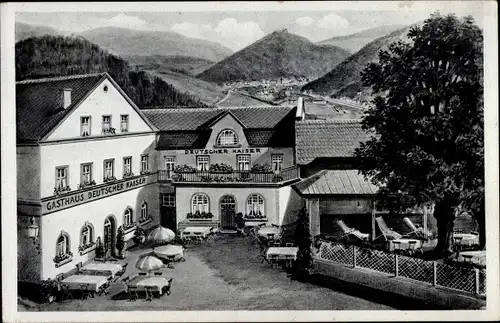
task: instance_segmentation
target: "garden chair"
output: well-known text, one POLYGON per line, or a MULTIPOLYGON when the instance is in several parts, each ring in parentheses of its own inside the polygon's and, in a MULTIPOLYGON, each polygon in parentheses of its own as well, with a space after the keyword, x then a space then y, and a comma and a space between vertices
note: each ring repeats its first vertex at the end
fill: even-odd
POLYGON ((391 228, 388 227, 383 217, 376 217, 375 219, 377 223, 382 234, 375 238, 375 240, 383 236, 386 241, 388 240, 401 239, 402 237, 401 233, 396 232, 391 228))
POLYGON ((98 296, 107 295, 111 294, 110 293, 111 286, 108 282, 100 287, 98 293, 97 291, 98 296))
POLYGON ((248 234, 248 235, 245 236, 245 240, 251 244, 254 244, 259 242, 258 236, 257 236, 255 228, 251 228, 248 234))
POLYGON ((89 298, 90 297, 94 297, 89 289, 89 285, 87 284, 80 284, 81 298, 83 300, 85 300, 89 298))
POLYGON ((115 274, 115 278, 116 277, 114 281, 116 282, 126 271, 128 264, 129 263, 124 263, 126 264, 122 265, 122 269, 115 274))
POLYGON ((83 265, 83 264, 84 263, 80 262, 76 264, 76 270, 75 275, 79 274, 80 271, 83 265))
POLYGON ((423 229, 421 228, 417 228, 417 227, 408 217, 404 217, 403 219, 405 223, 412 231, 404 235, 405 236, 409 236, 413 234, 418 238, 420 239, 424 239, 426 238, 424 237, 429 235, 428 232, 423 232, 423 229))
POLYGON ((147 287, 146 286, 145 291, 146 296, 145 301, 152 301, 153 295, 153 288, 151 287, 147 287))
POLYGON ((68 284, 63 284, 65 283, 61 284, 61 290, 62 294, 61 296, 62 300, 73 299, 73 296, 68 284))
POLYGON ((138 295, 137 291, 138 291, 137 287, 133 286, 128 286, 128 293, 129 299, 130 301, 134 301, 138 299, 138 295))
POLYGON ((340 220, 336 222, 343 232, 343 236, 342 234, 341 238, 352 236, 353 236, 363 241, 364 241, 368 240, 369 236, 369 234, 363 233, 356 229, 348 227, 343 220, 340 220))
POLYGON ((170 278, 168 281, 168 286, 164 286, 162 289, 162 294, 165 294, 170 295, 171 293, 171 289, 173 278, 170 278))

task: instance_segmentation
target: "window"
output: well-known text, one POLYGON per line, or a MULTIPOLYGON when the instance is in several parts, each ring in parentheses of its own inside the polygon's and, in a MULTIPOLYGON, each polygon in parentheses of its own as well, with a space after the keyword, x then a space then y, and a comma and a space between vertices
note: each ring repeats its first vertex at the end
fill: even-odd
POLYGON ((102 116, 102 132, 105 133, 110 131, 111 127, 111 116, 102 116))
POLYGON ((192 213, 198 213, 196 212, 203 213, 208 213, 209 211, 209 200, 207 194, 198 193, 193 196, 192 201, 192 213))
POLYGON ((114 159, 109 159, 104 161, 104 179, 110 179, 114 177, 114 159))
POLYGON ((56 168, 56 187, 57 189, 61 189, 65 188, 69 185, 68 176, 68 166, 62 166, 56 168))
POLYGON ((149 156, 147 155, 141 155, 141 171, 146 172, 144 171, 149 171, 149 156))
POLYGON ((209 156, 198 156, 196 157, 197 165, 197 170, 202 171, 208 171, 209 169, 209 156))
POLYGON ((275 154, 277 155, 272 155, 272 167, 274 172, 279 172, 282 170, 283 160, 283 154, 275 154))
POLYGON ((82 137, 90 136, 91 132, 91 117, 89 116, 83 116, 85 117, 81 117, 81 132, 80 132, 82 137))
POLYGON ((221 131, 218 136, 216 142, 217 145, 222 146, 231 146, 236 145, 238 144, 238 140, 236 134, 233 130, 226 129, 226 130, 221 131))
POLYGON ((129 116, 127 115, 121 115, 121 119, 120 126, 121 132, 128 132, 129 128, 129 116))
POLYGON ((123 175, 126 176, 130 176, 132 173, 132 157, 124 157, 123 160, 123 175))
POLYGON ((239 171, 249 171, 250 169, 250 155, 238 155, 237 158, 237 166, 239 171))
POLYGON ((128 228, 132 226, 133 225, 133 221, 132 212, 131 208, 127 208, 124 213, 123 226, 124 228, 128 228))
POLYGON ((168 207, 175 207, 175 194, 163 194, 162 197, 162 205, 168 207))
POLYGON ((261 196, 257 194, 253 194, 248 197, 247 202, 247 214, 252 215, 264 215, 264 200, 261 196))
POLYGON ((69 247, 69 238, 67 234, 63 233, 61 233, 57 240, 56 247, 56 256, 63 256, 68 254, 70 250, 69 247))
POLYGON ((175 166, 175 157, 173 156, 165 156, 165 167, 167 179, 170 179, 173 174, 173 173, 175 166))
POLYGON ((147 202, 144 202, 141 207, 141 222, 143 222, 147 220, 148 218, 148 206, 147 202))
POLYGON ((83 163, 85 164, 81 164, 81 183, 90 183, 92 180, 92 163, 83 163))
POLYGON ((81 231, 81 245, 85 245, 93 241, 93 234, 92 227, 90 224, 86 223, 83 227, 81 231))

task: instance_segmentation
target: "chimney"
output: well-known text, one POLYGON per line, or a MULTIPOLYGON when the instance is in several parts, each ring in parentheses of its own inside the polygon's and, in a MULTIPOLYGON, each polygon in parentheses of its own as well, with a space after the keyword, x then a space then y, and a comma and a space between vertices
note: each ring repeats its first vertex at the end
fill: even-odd
POLYGON ((296 116, 296 120, 304 120, 305 118, 305 108, 304 101, 303 97, 298 97, 297 104, 296 116))
POLYGON ((68 108, 71 104, 71 95, 72 89, 68 88, 64 89, 63 88, 62 99, 62 105, 63 109, 64 109, 68 108))

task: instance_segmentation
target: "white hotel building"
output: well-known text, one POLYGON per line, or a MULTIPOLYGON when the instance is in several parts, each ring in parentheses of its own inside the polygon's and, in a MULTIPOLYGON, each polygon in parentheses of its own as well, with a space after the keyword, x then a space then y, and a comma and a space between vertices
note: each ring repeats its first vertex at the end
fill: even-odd
POLYGON ((18 257, 18 280, 24 282, 37 282, 71 270, 79 263, 84 263, 95 256, 96 240, 100 237, 107 252, 114 254, 117 229, 121 225, 125 230, 125 239, 131 239, 136 224, 146 229, 158 223, 159 196, 157 182, 157 169, 155 154, 155 128, 145 117, 107 73, 22 81, 16 84, 17 149, 18 257), (30 238, 27 228, 33 224, 39 227, 37 238, 30 238))

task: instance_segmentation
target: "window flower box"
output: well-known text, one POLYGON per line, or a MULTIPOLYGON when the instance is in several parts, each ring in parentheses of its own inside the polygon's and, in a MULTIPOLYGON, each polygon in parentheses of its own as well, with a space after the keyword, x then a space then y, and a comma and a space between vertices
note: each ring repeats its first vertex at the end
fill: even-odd
POLYGON ((73 256, 72 252, 68 252, 67 254, 60 255, 56 255, 53 260, 55 264, 56 268, 57 268, 72 261, 73 257, 73 256))
POLYGON ((111 127, 107 129, 103 129, 102 133, 105 134, 116 134, 116 129, 112 127, 111 127))
POLYGON ((137 227, 135 223, 131 223, 127 225, 123 225, 123 229, 125 234, 129 233, 135 230, 137 227))
POLYGON ((78 185, 78 189, 83 189, 87 187, 93 186, 97 185, 96 184, 95 180, 90 180, 92 181, 87 181, 83 182, 78 185))
POLYGON ((79 252, 80 255, 84 255, 96 249, 96 243, 94 242, 88 242, 88 243, 80 245, 78 248, 79 252))
POLYGON ((125 178, 129 178, 134 176, 134 173, 133 172, 129 172, 124 174, 123 175, 124 180, 125 178))
POLYGON ((265 173, 272 172, 272 168, 271 165, 266 163, 267 164, 254 164, 252 167, 251 172, 254 173, 265 173))
POLYGON ((196 212, 193 214, 194 213, 189 213, 186 215, 186 219, 193 220, 201 220, 205 219, 206 220, 210 220, 214 218, 214 215, 211 213, 210 212, 206 213, 205 212, 199 213, 201 212, 196 212))
POLYGON ((67 186, 63 187, 58 187, 54 188, 54 190, 53 194, 57 196, 58 195, 60 195, 68 192, 72 190, 71 189, 70 186, 67 186))
POLYGON ((261 220, 268 218, 264 215, 259 211, 260 212, 250 212, 249 214, 245 214, 243 218, 247 221, 255 220, 258 221, 263 221, 261 220))
POLYGON ((141 170, 140 173, 140 175, 146 175, 151 174, 151 171, 149 170, 141 170))
POLYGON ((215 174, 229 174, 233 172, 233 167, 227 164, 221 163, 220 164, 216 163, 217 164, 211 164, 209 168, 209 172, 215 174))
POLYGON ((177 165, 176 167, 175 165, 174 172, 177 173, 192 173, 196 172, 196 168, 188 165, 177 165))
POLYGON ((103 178, 103 182, 106 183, 110 182, 115 181, 117 180, 115 176, 111 176, 103 178))
POLYGON ((145 225, 151 222, 152 222, 152 218, 153 217, 149 216, 145 218, 140 219, 142 218, 139 219, 139 224, 141 225, 145 225))

